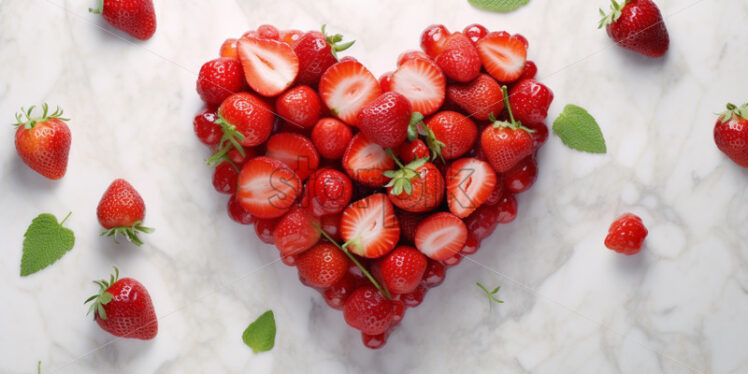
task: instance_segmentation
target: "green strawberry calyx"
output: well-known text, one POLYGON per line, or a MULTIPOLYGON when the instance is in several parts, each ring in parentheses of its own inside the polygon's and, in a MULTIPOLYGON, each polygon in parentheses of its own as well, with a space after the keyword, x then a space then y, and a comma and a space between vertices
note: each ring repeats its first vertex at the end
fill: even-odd
POLYGON ((94 314, 94 321, 97 317, 102 320, 107 320, 107 315, 103 306, 111 302, 115 297, 107 291, 112 285, 118 281, 119 277, 119 269, 114 265, 114 274, 110 275, 109 282, 105 279, 94 281, 93 283, 100 287, 98 293, 88 298, 84 303, 85 305, 93 301, 89 308, 87 315, 93 312, 94 314))
POLYGON ((53 118, 62 121, 69 121, 69 118, 63 118, 63 111, 58 105, 55 112, 49 113, 49 108, 47 103, 43 103, 41 106, 42 110, 42 114, 39 118, 32 115, 36 106, 31 106, 27 111, 25 108, 21 108, 21 112, 17 113, 15 117, 17 121, 14 126, 18 127, 22 126, 26 129, 32 129, 36 124, 41 123, 53 118))
POLYGON ((417 159, 404 166, 389 147, 386 151, 388 154, 401 169, 395 170, 389 170, 384 172, 383 175, 391 179, 385 187, 392 187, 391 192, 394 196, 397 196, 404 192, 408 195, 412 195, 412 180, 419 177, 417 170, 428 162, 428 157, 417 159))
POLYGON ((732 120, 734 116, 736 116, 743 119, 748 120, 748 103, 741 105, 743 106, 737 107, 735 104, 729 103, 727 105, 727 110, 719 114, 720 123, 724 123, 732 120))
POLYGON ((219 143, 218 151, 206 160, 207 165, 215 167, 222 162, 230 159, 226 155, 232 148, 236 149, 243 158, 246 154, 240 143, 245 138, 243 134, 237 130, 235 126, 231 124, 219 113, 217 113, 218 118, 213 122, 218 125, 221 126, 223 135, 219 143))
POLYGON ((352 46, 355 42, 355 40, 343 43, 343 35, 341 34, 328 35, 326 32, 326 24, 322 24, 321 30, 327 42, 331 47, 331 52, 336 59, 338 59, 337 52, 341 52, 346 50, 352 46))
POLYGON ((432 155, 431 160, 435 160, 437 157, 444 161, 442 153, 442 149, 445 145, 445 143, 438 140, 433 130, 428 127, 423 123, 424 117, 420 112, 413 112, 411 118, 408 128, 407 135, 407 140, 412 141, 416 139, 420 136, 424 136, 427 147, 431 150, 432 155))
POLYGON ((114 238, 115 243, 119 244, 118 235, 122 235, 126 237, 129 241, 138 246, 145 244, 139 239, 138 234, 140 232, 146 233, 151 233, 156 230, 153 228, 142 226, 142 221, 138 221, 134 222, 132 226, 120 227, 116 227, 105 231, 100 234, 100 236, 105 236, 114 238))
POLYGON ((103 11, 104 4, 104 0, 98 0, 97 3, 97 7, 95 8, 89 8, 89 12, 95 14, 101 14, 103 11))
POLYGON ((533 133, 535 131, 522 125, 520 121, 517 121, 514 117, 509 100, 508 89, 506 85, 502 86, 503 101, 506 109, 509 115, 509 121, 501 121, 496 119, 493 113, 489 114, 489 119, 493 124, 493 128, 507 128, 513 130, 521 130, 525 131, 529 133, 533 133))
POLYGON ((602 17, 603 17, 598 25, 598 29, 602 28, 608 25, 616 22, 621 16, 622 10, 627 4, 630 0, 624 0, 619 4, 616 0, 612 0, 611 9, 611 13, 607 14, 600 8, 599 11, 602 17))

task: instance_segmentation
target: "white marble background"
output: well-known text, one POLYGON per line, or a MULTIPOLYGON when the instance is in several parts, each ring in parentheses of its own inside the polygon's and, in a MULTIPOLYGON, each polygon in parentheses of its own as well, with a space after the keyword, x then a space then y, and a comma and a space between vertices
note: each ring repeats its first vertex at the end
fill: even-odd
POLYGON ((11 126, 0 132, 0 235, 3 239, 0 267, 0 373, 31 373, 40 359, 45 373, 339 373, 472 372, 615 373, 748 373, 748 172, 729 162, 713 145, 712 130, 716 115, 727 101, 748 102, 748 2, 741 0, 658 0, 673 42, 665 60, 651 60, 615 47, 597 27, 597 8, 608 0, 531 1, 527 7, 506 16, 472 9, 464 0, 359 1, 225 0, 155 0, 159 27, 154 39, 144 43, 121 37, 88 11, 94 0, 0 0, 0 120, 10 124, 17 108, 44 101, 62 105, 71 119, 73 142, 68 173, 61 182, 49 182, 28 169, 15 155, 11 126), (557 95, 549 117, 554 118, 567 102, 585 106, 598 119, 608 142, 609 154, 597 156, 570 151, 553 135, 541 154, 539 182, 520 198, 519 219, 500 228, 478 253, 450 271, 444 284, 429 293, 420 308, 412 309, 382 351, 364 349, 359 334, 345 325, 341 313, 328 308, 317 293, 299 284, 294 270, 277 262, 277 250, 258 241, 252 230, 233 223, 224 212, 226 198, 212 191, 210 169, 202 165, 208 151, 193 136, 191 118, 201 107, 193 85, 201 63, 216 56, 222 40, 267 22, 283 28, 313 29, 324 23, 358 41, 350 51, 378 75, 393 68, 398 53, 418 46, 420 31, 430 23, 443 23, 455 30, 473 22, 524 34, 530 41, 530 56, 540 67, 540 77, 557 95), (149 287, 160 319, 159 337, 149 342, 113 339, 86 317, 83 301, 95 288, 89 281, 106 275, 114 264, 149 287), (114 244, 100 236, 94 209, 103 190, 116 177, 125 177, 139 189, 148 206, 146 223, 157 228, 142 248, 114 244), (77 235, 76 247, 54 266, 27 278, 19 278, 22 236, 32 218, 45 211, 61 216, 74 212, 67 224, 77 235), (640 214, 651 231, 644 252, 625 258, 602 247, 608 224, 625 210, 640 214), (274 351, 255 355, 240 340, 242 329, 265 309, 274 309, 279 328, 274 351), (489 308, 484 295, 473 284, 502 285, 500 296, 506 303, 489 308))

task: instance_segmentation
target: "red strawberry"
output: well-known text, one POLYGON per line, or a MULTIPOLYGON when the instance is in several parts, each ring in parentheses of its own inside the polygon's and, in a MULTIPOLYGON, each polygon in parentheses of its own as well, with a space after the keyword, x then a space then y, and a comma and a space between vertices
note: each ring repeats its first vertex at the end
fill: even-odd
MULTIPOLYGON (((349 267, 349 271, 336 283, 323 291, 323 296, 327 304, 334 309, 342 310, 347 299, 356 289, 363 285, 370 284, 369 281, 362 277, 353 273, 349 267)), ((354 265, 352 268, 358 269, 354 265)))
POLYGON ((478 42, 477 47, 482 63, 488 73, 500 82, 505 83, 510 83, 515 81, 521 76, 523 71, 527 53, 526 48, 521 39, 504 32, 491 32, 478 42))
POLYGON ((156 30, 156 17, 152 0, 99 0, 97 9, 89 8, 89 12, 96 14, 102 14, 103 18, 112 26, 140 40, 146 40, 151 38, 156 30))
POLYGON ((237 46, 238 52, 247 82, 251 88, 261 95, 268 97, 276 96, 286 90, 295 81, 299 71, 299 59, 289 45, 275 40, 263 39, 252 37, 242 37, 239 41, 237 46))
POLYGON ((411 103, 413 111, 426 115, 436 112, 443 103, 445 98, 445 92, 446 80, 444 75, 440 69, 432 62, 424 58, 413 58, 403 62, 392 76, 390 86, 391 90, 399 93, 406 97, 411 103))
POLYGON ((426 54, 434 58, 442 53, 447 38, 450 34, 446 27, 442 25, 431 25, 424 30, 421 37, 421 47, 426 54))
POLYGON ((416 213, 405 211, 398 211, 397 216, 401 231, 401 239, 402 239, 410 243, 414 243, 416 229, 418 225, 427 215, 423 213, 416 213))
POLYGON ((333 118, 323 118, 316 123, 312 131, 311 138, 314 144, 321 155, 328 159, 336 160, 341 158, 353 136, 351 129, 341 121, 333 118))
POLYGON ((316 123, 320 117, 321 111, 321 100, 314 90, 307 86, 297 86, 287 91, 277 98, 275 102, 275 107, 278 115, 284 119, 292 125, 306 129, 312 128, 316 123))
POLYGON ((234 38, 228 38, 222 43, 219 53, 220 57, 233 58, 238 58, 237 48, 237 44, 238 40, 234 38))
POLYGON ((276 246, 280 251, 282 257, 293 256, 303 252, 315 245, 319 241, 321 234, 313 225, 319 226, 319 219, 310 214, 308 211, 300 207, 296 206, 286 213, 278 222, 273 232, 273 239, 276 246))
POLYGON ((400 298, 401 302, 406 306, 412 308, 419 306, 422 302, 428 289, 425 285, 422 284, 417 286, 415 290, 409 293, 401 295, 400 298))
POLYGON ((283 162, 268 157, 261 156, 252 159, 245 164, 239 176, 237 198, 242 206, 255 217, 264 219, 280 217, 289 210, 301 191, 301 183, 297 175, 283 162))
POLYGON ((269 137, 273 130, 275 117, 270 106, 257 96, 246 92, 241 92, 228 97, 221 105, 218 110, 218 119, 216 123, 221 126, 223 133, 218 152, 208 159, 209 164, 221 161, 230 149, 236 149, 240 154, 244 154, 244 150, 241 146, 253 147, 264 143, 269 137))
POLYGON ((396 206, 404 210, 414 212, 427 212, 433 210, 441 204, 444 193, 444 180, 441 174, 434 164, 427 162, 428 158, 421 158, 401 167, 399 170, 393 170, 385 172, 385 175, 392 178, 387 186, 387 190, 390 201, 396 206))
POLYGON ((476 78, 480 72, 481 68, 481 58, 476 48, 467 36, 461 33, 457 32, 449 36, 444 45, 444 50, 435 58, 435 62, 447 77, 458 82, 469 82, 476 78))
POLYGON ((400 236, 400 230, 393 206, 385 194, 378 193, 353 203, 343 211, 340 225, 342 238, 346 241, 347 248, 352 252, 362 257, 371 258, 381 257, 391 251, 395 246, 400 236))
POLYGON ((397 151, 397 155, 403 162, 408 163, 412 162, 418 159, 430 157, 429 149, 423 141, 419 139, 415 139, 412 141, 407 141, 401 144, 397 151))
POLYGON ((319 85, 319 92, 322 99, 333 114, 348 124, 354 125, 357 117, 361 110, 381 94, 381 88, 376 78, 360 63, 354 60, 340 61, 333 65, 322 75, 319 85))
POLYGON ((47 178, 54 180, 62 179, 66 172, 71 141, 71 133, 66 123, 68 119, 62 118, 63 113, 59 106, 54 113, 49 114, 47 104, 42 105, 43 113, 41 118, 32 117, 34 106, 26 110, 22 108, 22 112, 16 114, 17 126, 15 137, 15 145, 17 153, 24 163, 32 169, 47 178))
POLYGON ((534 183, 537 177, 537 165, 535 161, 532 157, 527 157, 513 168, 504 174, 503 178, 505 189, 510 192, 515 194, 523 192, 529 189, 534 183))
POLYGON ((311 140, 304 136, 296 133, 279 133, 272 136, 266 144, 267 156, 283 162, 294 171, 300 180, 305 180, 319 165, 319 155, 311 140))
POLYGON ((412 114, 412 110, 411 105, 407 98, 396 92, 390 91, 381 95, 362 109, 357 118, 357 124, 362 133, 371 141, 379 145, 384 148, 393 148, 398 146, 405 141, 412 114))
POLYGON ((203 101, 209 105, 219 105, 228 97, 238 92, 242 91, 245 86, 245 80, 241 62, 236 58, 228 58, 222 57, 207 62, 201 67, 196 85, 197 91, 203 101))
POLYGON ((138 232, 150 233, 154 229, 142 226, 142 222, 145 216, 145 204, 139 193, 126 181, 122 179, 116 179, 110 185, 101 198, 97 208, 97 215, 99 222, 107 231, 101 233, 102 236, 113 236, 116 243, 117 241, 117 236, 121 234, 134 244, 139 246, 144 243, 137 236, 138 232))
POLYGON ((384 333, 390 326, 393 322, 394 314, 394 309, 392 301, 385 299, 377 289, 370 285, 366 285, 355 290, 346 300, 343 313, 345 319, 348 325, 369 335, 376 335, 384 333))
POLYGON ((607 15, 600 9, 603 18, 600 23, 599 28, 605 27, 610 38, 620 46, 650 57, 662 57, 669 48, 669 36, 663 18, 656 4, 650 0, 625 0, 620 4, 614 0, 611 9, 611 13, 607 15))
POLYGON ((626 255, 632 255, 637 253, 641 250, 643 242, 647 236, 648 232, 640 217, 630 213, 626 213, 613 222, 610 228, 607 236, 605 240, 605 246, 610 249, 626 255))
POLYGON ((300 71, 297 79, 297 83, 311 86, 316 86, 319 82, 322 75, 328 68, 338 62, 336 53, 347 49, 354 44, 354 41, 346 42, 341 44, 343 36, 339 34, 333 35, 326 35, 325 28, 323 24, 322 32, 316 31, 310 31, 302 35, 294 45, 294 51, 299 58, 300 66, 300 71))
POLYGON ((85 303, 93 302, 90 307, 88 313, 93 313, 94 319, 102 329, 117 337, 147 340, 155 338, 158 332, 158 322, 150 296, 146 288, 137 280, 130 278, 119 279, 119 270, 114 266, 115 274, 108 280, 93 281, 100 288, 97 294, 87 299, 85 303))
POLYGON ((344 253, 333 245, 329 243, 320 243, 298 256, 296 264, 299 274, 306 282, 314 287, 323 288, 331 287, 342 279, 348 271, 350 262, 344 253))
POLYGON ((385 151, 381 146, 368 140, 363 134, 359 133, 353 137, 348 145, 342 160, 342 165, 348 175, 353 179, 368 186, 375 187, 380 187, 385 185, 389 179, 384 174, 385 171, 393 169, 395 165, 394 161, 385 151))
POLYGON ((505 85, 502 89, 504 93, 504 102, 510 118, 509 122, 501 121, 494 121, 493 125, 486 127, 483 132, 481 138, 481 147, 484 154, 487 159, 497 173, 503 173, 511 169, 524 158, 533 153, 533 140, 528 129, 524 127, 514 119, 512 108, 509 103, 505 85))
POLYGON ((549 131, 548 127, 542 122, 536 123, 525 123, 524 125, 533 131, 531 135, 533 139, 533 146, 536 150, 540 148, 546 141, 548 137, 549 131))
POLYGON ((468 238, 465 244, 461 250, 460 254, 464 255, 468 255, 476 253, 480 246, 480 244, 474 237, 474 236, 469 233, 468 238))
POLYGON ((453 84, 447 87, 447 97, 468 114, 478 120, 488 120, 491 113, 495 116, 499 115, 504 108, 501 86, 492 78, 488 75, 484 74, 480 74, 475 80, 466 84, 453 84))
POLYGON ((267 219, 255 218, 254 223, 255 232, 261 241, 267 244, 274 244, 273 232, 278 223, 280 218, 267 219))
POLYGON ((420 252, 414 248, 407 246, 400 246, 395 249, 384 257, 378 260, 377 265, 382 281, 390 293, 401 294, 405 294, 414 291, 418 286, 428 265, 428 259, 420 252))
POLYGON ((471 24, 464 28, 463 32, 470 40, 473 44, 477 44, 477 42, 488 34, 487 29, 483 26, 479 24, 471 24))
POLYGON ((421 51, 415 50, 411 50, 401 53, 398 57, 397 62, 397 66, 399 67, 406 62, 410 60, 418 59, 422 59, 428 61, 432 61, 430 56, 425 53, 421 51))
POLYGON ((210 146, 216 146, 219 144, 223 134, 221 126, 216 124, 215 122, 217 118, 216 112, 207 108, 195 117, 193 122, 193 126, 195 133, 200 141, 204 144, 210 146))
POLYGON ((442 283, 445 278, 446 274, 446 268, 439 262, 429 259, 427 267, 422 279, 422 283, 425 287, 430 288, 436 287, 442 283))
POLYGON ((515 197, 510 193, 505 193, 496 205, 498 212, 498 223, 505 224, 512 222, 516 218, 518 206, 518 203, 515 197))
POLYGON ((427 143, 434 154, 442 157, 448 160, 456 159, 463 155, 471 149, 476 140, 478 133, 477 127, 474 122, 467 117, 459 113, 451 111, 441 111, 429 118, 426 122, 426 126, 431 132, 427 138, 427 143))
POLYGON ((264 24, 257 27, 257 34, 259 38, 266 39, 276 40, 280 40, 280 34, 278 29, 274 26, 268 24, 264 24))
POLYGON ((247 225, 251 224, 255 222, 255 218, 246 210, 240 205, 236 197, 236 195, 232 195, 229 200, 227 205, 227 209, 229 217, 236 222, 240 224, 247 225))
POLYGON ((380 87, 382 92, 387 92, 392 90, 391 86, 391 82, 392 76, 395 73, 391 71, 385 73, 380 76, 379 81, 380 87))
POLYGON ((513 86, 509 92, 509 99, 514 116, 517 121, 524 123, 533 123, 542 122, 547 116, 548 109, 553 101, 554 95, 552 91, 544 85, 534 80, 533 79, 520 81, 513 86))
POLYGON ((739 108, 732 104, 727 104, 727 111, 721 114, 714 128, 714 137, 717 147, 738 165, 743 167, 748 168, 748 102, 739 108))
POLYGON ((499 223, 501 209, 498 204, 492 205, 484 204, 479 207, 469 216, 464 221, 470 236, 476 240, 481 241, 492 234, 499 223))
POLYGON ((236 191, 239 170, 235 165, 228 161, 224 161, 215 168, 212 181, 214 187, 217 192, 227 194, 234 194, 236 191))
POLYGON ((521 75, 518 79, 518 81, 521 81, 527 79, 534 79, 537 73, 537 68, 536 64, 532 61, 527 60, 529 61, 526 61, 521 75))
POLYGON ((463 218, 467 217, 487 200, 495 189, 497 182, 496 174, 488 163, 474 158, 463 158, 452 163, 447 172, 447 200, 450 211, 458 217, 463 218))
POLYGON ((311 175, 306 185, 306 197, 304 204, 314 215, 319 216, 340 213, 347 207, 352 197, 353 184, 345 174, 339 171, 332 169, 320 169, 311 175))
POLYGON ((417 228, 415 238, 415 245, 420 251, 433 260, 440 261, 444 260, 460 252, 464 245, 467 239, 467 229, 463 221, 453 214, 445 212, 440 212, 432 215, 421 222, 417 228))
MULTIPOLYGON (((279 32, 279 40, 285 43, 294 48, 299 39, 305 34, 299 30, 293 29, 291 30, 284 30, 279 32)), ((297 55, 298 57, 298 52, 297 55)))
POLYGON ((340 223, 342 216, 341 212, 337 214, 329 214, 321 216, 320 219, 321 228, 336 241, 340 241, 342 238, 340 234, 340 223))

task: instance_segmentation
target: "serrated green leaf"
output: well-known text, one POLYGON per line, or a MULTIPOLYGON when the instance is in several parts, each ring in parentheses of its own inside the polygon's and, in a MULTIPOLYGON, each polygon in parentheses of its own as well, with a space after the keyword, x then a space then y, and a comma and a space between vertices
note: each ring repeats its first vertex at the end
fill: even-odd
POLYGON ((23 249, 20 271, 20 276, 27 276, 37 272, 56 262, 66 253, 73 248, 75 241, 75 237, 73 231, 62 226, 63 223, 58 223, 57 219, 53 214, 43 213, 33 219, 24 236, 23 249))
POLYGON ((527 4, 528 4, 529 0, 467 0, 473 6, 482 9, 499 12, 507 12, 515 10, 527 4))
POLYGON ((585 152, 603 154, 607 152, 605 140, 597 122, 585 109, 569 103, 564 109, 557 119, 553 122, 553 130, 561 139, 564 144, 573 149, 585 152))
POLYGON ((250 347, 253 351, 255 353, 268 351, 272 349, 274 345, 276 332, 276 326, 272 310, 268 310, 259 317, 245 329, 242 335, 242 339, 246 345, 250 347))

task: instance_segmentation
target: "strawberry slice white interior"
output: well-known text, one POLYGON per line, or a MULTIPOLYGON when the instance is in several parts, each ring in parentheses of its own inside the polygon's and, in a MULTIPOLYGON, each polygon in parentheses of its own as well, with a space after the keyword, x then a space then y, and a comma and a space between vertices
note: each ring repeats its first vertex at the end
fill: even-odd
POLYGON ((464 218, 468 216, 488 199, 496 186, 497 180, 496 174, 488 163, 474 158, 465 158, 456 161, 450 166, 448 174, 447 186, 448 196, 448 204, 451 212, 459 217, 464 218))
POLYGON ((444 75, 438 67, 431 62, 421 59, 415 59, 404 62, 392 76, 391 85, 392 90, 401 94, 407 98, 411 103, 413 107, 413 111, 417 111, 424 115, 428 115, 437 111, 443 103, 445 97, 446 81, 444 75))
POLYGON ((275 218, 284 214, 292 205, 298 195, 300 188, 300 181, 293 171, 280 161, 263 156, 252 159, 244 166, 238 178, 237 198, 240 205, 254 216, 260 218, 275 218))
POLYGON ((344 240, 351 243, 348 247, 352 252, 360 256, 370 258, 380 257, 393 249, 399 239, 400 229, 394 213, 394 208, 384 194, 378 193, 361 200, 346 208, 341 219, 341 234, 344 240))
POLYGON ((416 230, 415 239, 416 247, 423 253, 430 258, 437 261, 442 261, 453 256, 461 251, 467 239, 467 229, 462 220, 450 213, 442 212, 430 216, 420 223, 416 230))
POLYGON ((322 76, 319 86, 320 95, 327 106, 341 119, 347 123, 354 125, 358 113, 368 104, 381 94, 381 89, 377 80, 363 65, 356 61, 344 61, 330 67, 322 76))
POLYGON ((247 82, 252 89, 265 96, 274 96, 280 94, 294 82, 299 70, 299 59, 287 44, 275 41, 250 37, 246 37, 239 40, 237 49, 245 74, 247 82))

